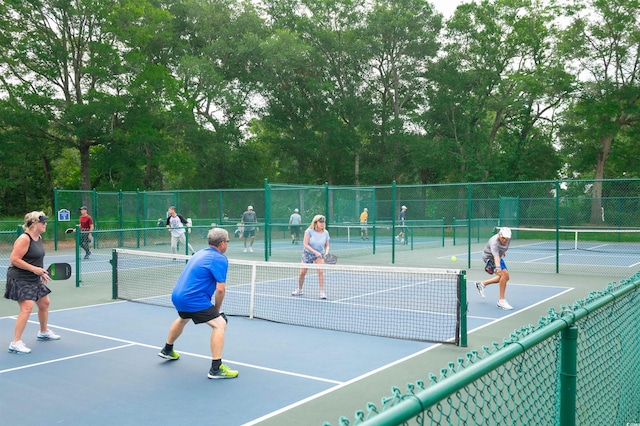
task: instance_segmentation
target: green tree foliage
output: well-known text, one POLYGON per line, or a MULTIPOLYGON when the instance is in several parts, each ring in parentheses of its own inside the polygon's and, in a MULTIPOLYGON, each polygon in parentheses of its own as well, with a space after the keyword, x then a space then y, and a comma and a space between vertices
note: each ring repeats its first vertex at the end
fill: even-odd
POLYGON ((576 74, 580 76, 582 83, 577 95, 568 106, 565 116, 562 143, 570 165, 569 172, 595 178, 591 216, 592 222, 597 224, 601 209, 602 184, 597 180, 624 175, 635 175, 638 167, 622 160, 628 151, 637 152, 637 139, 628 139, 637 136, 640 116, 640 3, 636 0, 592 0, 587 2, 574 1, 570 10, 573 18, 563 37, 564 54, 573 62, 576 74), (625 170, 618 169, 623 164, 630 169, 625 170))
MULTIPOLYGON (((4 154, 0 160, 0 214, 17 214, 51 205, 52 189, 142 190, 261 187, 264 179, 285 183, 355 185, 424 183, 552 179, 563 173, 600 177, 638 176, 639 97, 638 70, 638 0, 591 0, 560 7, 552 0, 484 0, 462 4, 451 19, 445 21, 429 2, 418 0, 267 0, 260 2, 225 0, 68 0, 6 0, 0 3, 0 141, 4 154)), ((594 184, 593 198, 598 199, 601 189, 594 184)))

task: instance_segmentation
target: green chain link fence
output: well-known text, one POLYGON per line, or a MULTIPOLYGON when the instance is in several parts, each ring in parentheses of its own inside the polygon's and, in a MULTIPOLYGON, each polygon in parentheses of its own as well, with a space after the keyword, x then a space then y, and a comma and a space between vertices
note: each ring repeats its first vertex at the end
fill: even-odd
MULTIPOLYGON (((53 244, 53 250, 75 250, 78 261, 82 255, 77 244, 78 234, 65 234, 64 229, 78 225, 80 205, 87 206, 96 226, 92 250, 99 254, 115 247, 139 248, 145 250, 169 250, 169 236, 164 227, 168 207, 174 205, 180 214, 193 220, 193 233, 187 236, 194 247, 204 247, 207 230, 213 225, 225 227, 233 235, 247 206, 252 205, 258 216, 259 224, 255 247, 263 250, 265 260, 299 261, 300 249, 290 245, 289 217, 295 208, 299 209, 305 228, 315 214, 325 214, 333 242, 341 243, 331 250, 342 258, 366 255, 382 256, 393 263, 406 251, 425 250, 426 267, 449 267, 447 253, 457 254, 462 267, 473 269, 483 267, 479 252, 498 226, 510 226, 516 228, 542 228, 550 232, 517 231, 513 242, 533 247, 544 244, 553 245, 547 263, 508 260, 511 271, 603 275, 622 279, 633 273, 634 258, 640 253, 640 179, 596 181, 588 180, 446 184, 436 185, 388 185, 369 187, 351 187, 287 185, 265 183, 264 188, 175 191, 130 191, 110 192, 55 190, 53 222, 43 237, 53 244), (610 250, 596 250, 597 257, 590 263, 571 261, 565 250, 578 236, 593 240, 593 246, 609 245, 610 250), (399 232, 398 214, 402 205, 407 206, 407 239, 403 242, 397 239, 399 232), (361 239, 359 216, 365 206, 368 210, 367 240, 361 239), (62 221, 58 214, 67 210, 68 216, 62 221)), ((95 264, 76 265, 80 274, 100 273, 95 264)), ((5 221, 2 229, 16 229, 20 223, 5 221)), ((78 285, 90 285, 89 276, 78 276, 78 285)), ((11 248, 5 248, 0 254, 8 256, 11 248)), ((180 247, 180 253, 186 253, 186 247, 180 247)))
MULTIPOLYGON (((439 376, 431 374, 429 379, 407 384, 404 392, 398 387, 392 387, 392 395, 383 397, 379 405, 369 402, 366 409, 357 411, 352 422, 345 416, 339 418, 339 426, 362 425, 464 425, 497 424, 521 425, 534 424, 565 426, 578 425, 601 425, 626 426, 638 424, 640 420, 640 274, 610 285, 602 291, 593 293, 569 306, 563 306, 560 312, 550 309, 549 314, 541 318, 537 326, 530 325, 515 331, 500 344, 494 342, 492 347, 484 347, 483 352, 473 351, 442 369, 439 376)), ((332 426, 326 421, 323 426, 332 426)))

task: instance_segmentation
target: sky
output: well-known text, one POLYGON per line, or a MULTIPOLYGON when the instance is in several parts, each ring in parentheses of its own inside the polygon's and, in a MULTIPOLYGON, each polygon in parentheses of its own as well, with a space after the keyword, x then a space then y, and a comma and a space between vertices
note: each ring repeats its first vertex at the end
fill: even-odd
POLYGON ((450 18, 458 5, 465 2, 469 2, 472 0, 429 0, 434 6, 437 11, 443 14, 445 18, 450 18))

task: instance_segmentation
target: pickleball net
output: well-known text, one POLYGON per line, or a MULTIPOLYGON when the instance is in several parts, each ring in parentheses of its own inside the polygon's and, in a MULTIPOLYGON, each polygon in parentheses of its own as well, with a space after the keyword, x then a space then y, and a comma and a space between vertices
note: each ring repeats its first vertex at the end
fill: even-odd
POLYGON ((511 248, 520 247, 529 250, 553 251, 558 250, 577 250, 607 253, 632 254, 640 254, 640 229, 588 229, 584 228, 562 229, 526 228, 511 228, 512 234, 511 248))
MULTIPOLYGON (((300 326, 411 340, 438 342, 466 345, 466 276, 464 270, 449 269, 382 267, 346 265, 303 265, 308 269, 301 296, 290 295, 298 286, 299 272, 303 264, 249 261, 229 259, 225 298, 222 309, 227 315, 253 318, 300 326), (324 276, 324 288, 327 300, 320 299, 318 273, 321 268, 324 276)), ((112 254, 113 278, 113 298, 148 304, 172 307, 171 291, 190 256, 122 249, 114 249, 112 254)))

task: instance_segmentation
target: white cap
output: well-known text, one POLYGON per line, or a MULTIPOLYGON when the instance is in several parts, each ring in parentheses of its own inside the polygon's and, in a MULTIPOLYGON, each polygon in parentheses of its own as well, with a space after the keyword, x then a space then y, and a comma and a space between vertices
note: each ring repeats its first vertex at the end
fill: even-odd
POLYGON ((403 205, 401 208, 403 209, 407 209, 407 207, 403 205))
POLYGON ((299 211, 298 208, 295 208, 294 211, 296 213, 300 212, 299 211))
POLYGON ((368 210, 365 206, 364 211, 368 211, 368 210))
POLYGON ((510 239, 512 235, 511 233, 511 229, 507 227, 504 227, 500 229, 500 234, 505 238, 510 239))
POLYGON ((253 210, 253 206, 250 205, 246 208, 249 210, 253 210))

